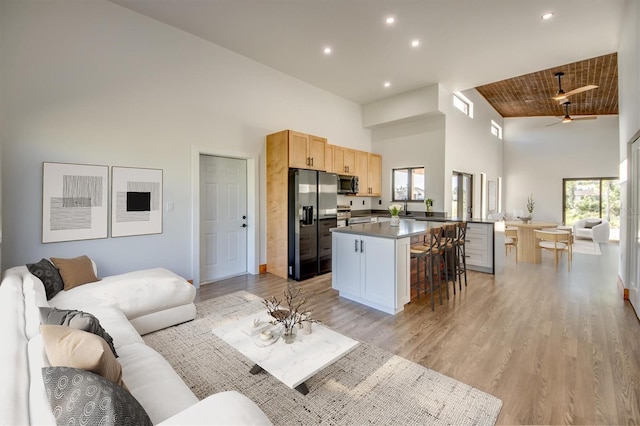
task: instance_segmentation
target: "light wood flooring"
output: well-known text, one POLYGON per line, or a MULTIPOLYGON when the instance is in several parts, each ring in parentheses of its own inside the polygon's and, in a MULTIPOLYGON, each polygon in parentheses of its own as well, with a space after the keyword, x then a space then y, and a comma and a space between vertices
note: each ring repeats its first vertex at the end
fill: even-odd
MULTIPOLYGON (((403 312, 392 316, 341 298, 331 287, 331 273, 301 282, 314 317, 341 333, 377 346, 494 395, 504 402, 497 424, 640 424, 640 323, 631 305, 623 300, 616 284, 618 251, 617 244, 602 245, 603 256, 575 254, 571 272, 567 272, 565 258, 554 273, 552 253, 543 253, 543 265, 515 264, 513 253, 506 259, 505 271, 496 275, 468 272, 468 286, 440 306, 437 299, 435 312, 431 311, 429 298, 412 299, 403 312)), ((204 300, 239 290, 246 290, 261 297, 280 296, 288 281, 269 274, 255 276, 247 275, 201 286, 196 300, 204 300)))

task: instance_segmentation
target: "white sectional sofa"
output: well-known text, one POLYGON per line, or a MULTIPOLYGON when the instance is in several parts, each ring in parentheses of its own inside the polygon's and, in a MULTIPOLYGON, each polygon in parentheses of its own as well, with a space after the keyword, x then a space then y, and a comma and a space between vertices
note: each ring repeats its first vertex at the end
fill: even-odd
POLYGON ((606 219, 594 218, 589 218, 576 221, 573 226, 573 230, 575 238, 590 239, 595 243, 604 243, 609 241, 610 233, 610 224, 606 219))
POLYGON ((145 344, 139 335, 195 318, 195 289, 187 281, 165 269, 139 271, 110 277, 60 292, 47 301, 44 283, 23 266, 6 270, 0 287, 0 425, 57 424, 47 397, 43 377, 43 367, 50 367, 43 337, 40 330, 40 307, 51 307, 84 311, 96 317, 103 328, 112 338, 122 372, 122 380, 130 393, 143 408, 153 424, 270 424, 269 420, 251 400, 236 392, 223 392, 199 401, 193 393, 163 357, 145 344))

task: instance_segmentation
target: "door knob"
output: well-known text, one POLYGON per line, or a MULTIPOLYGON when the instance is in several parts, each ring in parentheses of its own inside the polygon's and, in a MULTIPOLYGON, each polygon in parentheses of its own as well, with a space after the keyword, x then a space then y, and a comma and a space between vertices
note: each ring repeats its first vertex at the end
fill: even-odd
POLYGON ((242 224, 242 227, 245 228, 247 227, 247 224, 242 224))

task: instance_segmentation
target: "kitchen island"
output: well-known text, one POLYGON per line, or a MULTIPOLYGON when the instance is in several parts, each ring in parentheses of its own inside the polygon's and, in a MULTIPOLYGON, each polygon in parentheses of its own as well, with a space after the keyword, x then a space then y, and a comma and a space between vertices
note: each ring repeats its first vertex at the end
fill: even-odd
POLYGON ((426 234, 429 228, 426 222, 401 220, 399 226, 392 227, 389 222, 359 224, 332 229, 332 287, 339 291, 340 296, 391 314, 396 314, 404 309, 404 305, 410 301, 410 251, 411 237, 426 234))

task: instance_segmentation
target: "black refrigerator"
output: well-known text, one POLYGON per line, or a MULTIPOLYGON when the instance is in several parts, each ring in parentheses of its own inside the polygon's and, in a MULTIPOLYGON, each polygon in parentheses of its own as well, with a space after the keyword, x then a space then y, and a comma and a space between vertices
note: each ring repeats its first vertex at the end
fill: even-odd
POLYGON ((289 178, 288 233, 289 277, 298 280, 302 280, 331 271, 332 257, 332 239, 330 229, 337 227, 337 174, 300 169, 289 169, 289 178))

